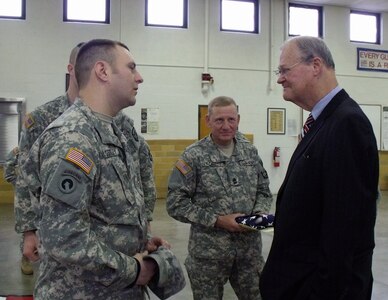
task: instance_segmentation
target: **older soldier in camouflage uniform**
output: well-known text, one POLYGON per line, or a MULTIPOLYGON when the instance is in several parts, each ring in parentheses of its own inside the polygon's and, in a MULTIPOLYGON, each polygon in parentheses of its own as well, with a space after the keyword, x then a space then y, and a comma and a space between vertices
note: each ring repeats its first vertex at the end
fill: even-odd
MULTIPOLYGON (((26 116, 20 142, 21 155, 19 157, 19 164, 22 165, 25 161, 29 151, 33 144, 49 124, 59 117, 66 110, 72 105, 78 94, 78 86, 75 78, 74 67, 79 48, 84 44, 80 42, 71 52, 67 69, 69 74, 69 85, 66 94, 60 96, 55 99, 40 106, 26 116)), ((152 156, 148 145, 142 136, 137 135, 132 119, 125 114, 121 112, 114 120, 131 144, 132 155, 137 157, 133 161, 140 161, 141 182, 146 204, 147 221, 152 221, 152 216, 156 198, 156 192, 153 174, 153 165, 152 156)), ((16 224, 15 228, 18 233, 24 233, 25 239, 23 252, 30 260, 35 261, 39 258, 37 250, 37 239, 35 233, 37 229, 37 218, 33 204, 37 205, 38 201, 32 200, 33 196, 29 194, 28 185, 22 177, 20 177, 16 186, 15 209, 15 214, 16 224)))
POLYGON ((31 149, 28 159, 22 169, 32 192, 39 201, 39 236, 41 245, 39 249, 41 259, 39 276, 35 285, 34 299, 144 299, 144 286, 155 276, 158 267, 154 259, 144 258, 148 253, 155 250, 164 244, 162 239, 157 237, 147 240, 147 221, 142 188, 140 184, 140 172, 130 150, 132 146, 113 120, 120 110, 135 103, 138 86, 143 80, 128 49, 124 44, 108 40, 92 40, 81 47, 76 62, 76 75, 80 90, 79 95, 82 101, 77 100, 74 104, 46 129, 31 149))
POLYGON ((239 226, 235 220, 237 216, 261 212, 268 212, 272 202, 272 196, 269 187, 269 180, 257 150, 241 133, 236 134, 239 121, 239 117, 236 104, 232 98, 222 96, 214 99, 209 103, 206 121, 211 130, 210 135, 188 147, 177 162, 169 178, 167 204, 167 210, 170 216, 182 222, 191 224, 188 249, 189 253, 185 263, 191 283, 194 299, 223 299, 224 284, 229 280, 238 298, 247 300, 260 299, 259 284, 259 278, 263 265, 261 233, 257 231, 250 231, 239 226))

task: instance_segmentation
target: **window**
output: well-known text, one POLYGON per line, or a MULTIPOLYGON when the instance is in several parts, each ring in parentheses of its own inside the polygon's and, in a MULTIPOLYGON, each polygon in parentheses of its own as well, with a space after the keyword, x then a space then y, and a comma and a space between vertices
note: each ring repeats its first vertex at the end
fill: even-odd
POLYGON ((380 44, 380 14, 376 13, 371 13, 356 11, 351 11, 350 16, 350 41, 355 42, 362 42, 367 43, 380 44))
POLYGON ((103 23, 110 24, 110 0, 63 0, 64 11, 64 15, 63 20, 66 22, 78 22, 99 23, 103 23))
POLYGON ((168 27, 183 28, 187 28, 188 24, 187 20, 188 10, 188 0, 145 0, 145 25, 148 26, 168 27))
POLYGON ((289 36, 307 35, 309 36, 322 37, 323 35, 322 10, 322 7, 319 6, 303 5, 293 3, 289 3, 289 36))
POLYGON ((221 18, 220 27, 221 31, 245 32, 250 33, 258 33, 258 0, 221 0, 221 10, 220 14, 221 18))
POLYGON ((7 19, 25 19, 26 17, 26 4, 25 0, 0 0, 0 18, 7 19))

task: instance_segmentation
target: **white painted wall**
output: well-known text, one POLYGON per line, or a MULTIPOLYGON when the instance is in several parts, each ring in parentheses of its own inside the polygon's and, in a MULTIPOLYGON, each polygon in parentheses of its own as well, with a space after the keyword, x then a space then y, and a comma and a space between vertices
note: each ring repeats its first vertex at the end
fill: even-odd
MULTIPOLYGON (((135 121, 136 126, 140 129, 140 108, 160 108, 160 133, 156 135, 146 135, 146 139, 193 139, 198 137, 198 105, 206 104, 215 96, 224 95, 233 96, 239 105, 241 117, 240 131, 252 134, 270 178, 272 191, 276 193, 284 177, 288 162, 297 143, 296 137, 285 135, 267 135, 267 107, 286 108, 287 119, 294 119, 301 126, 301 110, 292 103, 286 103, 282 98, 282 93, 272 72, 278 64, 279 47, 285 38, 285 23, 286 0, 260 0, 260 35, 219 32, 219 0, 189 0, 189 28, 184 30, 144 27, 144 0, 111 0, 111 25, 100 25, 63 23, 63 5, 61 0, 27 0, 27 19, 23 21, 0 20, 0 97, 26 97, 29 111, 64 92, 66 67, 70 50, 79 42, 95 38, 108 38, 122 41, 129 46, 145 81, 140 87, 136 106, 125 110, 135 121), (206 68, 216 81, 207 94, 201 93, 201 74, 206 68), (272 168, 272 151, 275 146, 281 147, 281 168, 272 168), (209 17, 208 44, 205 40, 206 3, 209 3, 209 17)), ((388 23, 384 22, 388 14, 382 14, 383 45, 378 46, 349 43, 349 9, 331 6, 324 6, 324 35, 336 61, 338 81, 360 104, 388 104, 387 74, 380 72, 361 72, 356 69, 356 47, 388 50, 388 23)))

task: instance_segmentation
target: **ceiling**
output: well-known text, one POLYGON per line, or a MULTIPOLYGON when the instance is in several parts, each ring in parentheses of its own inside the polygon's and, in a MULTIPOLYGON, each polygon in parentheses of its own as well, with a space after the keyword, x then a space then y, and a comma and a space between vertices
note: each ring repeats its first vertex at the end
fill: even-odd
POLYGON ((297 0, 289 2, 303 3, 315 5, 332 5, 339 6, 348 7, 352 9, 356 9, 368 11, 373 12, 388 12, 388 0, 297 0))

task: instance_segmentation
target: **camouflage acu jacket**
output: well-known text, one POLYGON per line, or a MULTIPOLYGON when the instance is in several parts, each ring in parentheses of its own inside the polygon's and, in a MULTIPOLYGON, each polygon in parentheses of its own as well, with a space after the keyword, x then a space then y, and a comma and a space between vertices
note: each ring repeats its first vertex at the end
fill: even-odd
POLYGON ((140 174, 130 150, 131 146, 126 138, 113 122, 109 125, 99 119, 81 101, 77 102, 48 127, 32 147, 27 160, 22 169, 31 190, 39 200, 39 226, 41 266, 33 298, 43 299, 142 299, 144 291, 138 286, 130 287, 137 275, 137 264, 132 255, 143 250, 147 241, 147 223, 142 188, 139 184, 140 174))
MULTIPOLYGON (((70 107, 71 103, 70 103, 66 94, 64 94, 40 106, 30 113, 26 115, 19 143, 19 150, 18 165, 21 166, 25 163, 29 152, 33 144, 43 132, 49 124, 59 117, 62 113, 70 107)), ((34 208, 37 204, 37 201, 30 194, 28 188, 28 184, 22 174, 19 175, 16 181, 14 209, 15 213, 15 230, 20 233, 37 229, 37 216, 35 215, 34 208)))
POLYGON ((194 256, 206 258, 218 258, 229 257, 237 252, 244 256, 251 247, 257 249, 256 255, 261 255, 261 237, 260 232, 231 233, 214 226, 218 216, 236 213, 249 214, 260 211, 268 212, 272 202, 272 195, 269 189, 269 180, 257 150, 251 143, 238 133, 235 140, 235 150, 230 158, 221 153, 210 137, 205 138, 188 147, 177 162, 171 174, 168 186, 167 209, 169 215, 182 222, 191 223, 191 228, 189 242, 189 253, 194 256))
MULTIPOLYGON (((138 135, 134 126, 132 119, 123 113, 120 113, 115 119, 116 124, 122 131, 128 140, 132 145, 131 150, 133 151, 132 155, 136 156, 134 161, 140 161, 141 180, 146 206, 147 220, 151 222, 156 198, 156 191, 153 173, 153 162, 151 153, 148 145, 142 136, 138 135)), ((43 132, 47 126, 60 116, 71 106, 71 104, 66 94, 64 94, 51 101, 47 102, 30 113, 26 116, 20 141, 21 153, 18 160, 18 165, 24 164, 29 151, 34 143, 43 132)), ((34 212, 37 208, 38 202, 29 192, 27 186, 28 184, 21 175, 16 183, 15 198, 15 217, 16 223, 15 228, 18 233, 37 229, 37 217, 34 212)))

